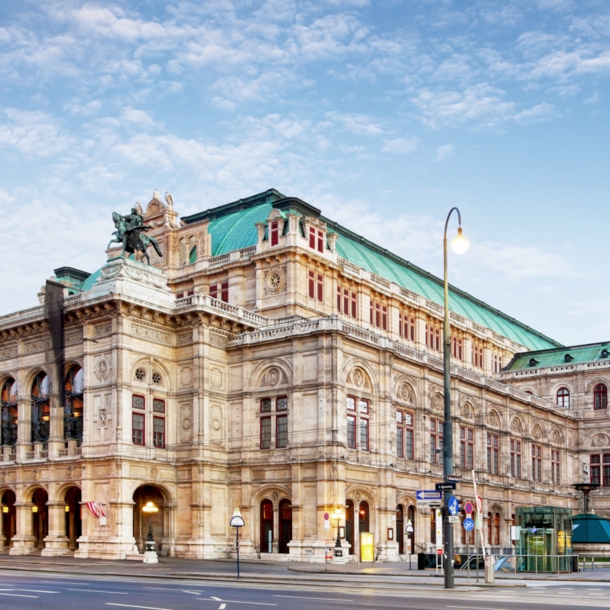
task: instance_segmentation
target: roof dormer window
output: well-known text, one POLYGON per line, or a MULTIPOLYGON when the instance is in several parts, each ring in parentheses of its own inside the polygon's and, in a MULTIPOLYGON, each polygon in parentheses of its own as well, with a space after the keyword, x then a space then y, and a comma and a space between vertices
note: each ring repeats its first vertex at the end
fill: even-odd
POLYGON ((276 219, 270 223, 270 238, 271 246, 276 246, 279 242, 279 223, 276 219))
POLYGON ((311 226, 309 228, 309 247, 321 253, 325 252, 324 251, 324 232, 321 230, 311 226))

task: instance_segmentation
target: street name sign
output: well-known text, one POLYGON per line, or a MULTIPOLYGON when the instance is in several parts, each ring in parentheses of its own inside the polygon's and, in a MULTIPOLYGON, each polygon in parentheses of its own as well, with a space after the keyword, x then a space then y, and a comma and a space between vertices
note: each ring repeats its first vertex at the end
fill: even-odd
POLYGON ((442 502, 442 492, 437 490, 418 490, 416 493, 416 498, 417 502, 442 502))
POLYGON ((456 488, 456 483, 452 481, 447 481, 449 482, 437 483, 436 482, 435 487, 436 491, 442 491, 455 490, 456 488))
POLYGON ((461 475, 457 474, 450 474, 446 476, 447 481, 456 482, 456 483, 460 481, 461 477, 461 475))

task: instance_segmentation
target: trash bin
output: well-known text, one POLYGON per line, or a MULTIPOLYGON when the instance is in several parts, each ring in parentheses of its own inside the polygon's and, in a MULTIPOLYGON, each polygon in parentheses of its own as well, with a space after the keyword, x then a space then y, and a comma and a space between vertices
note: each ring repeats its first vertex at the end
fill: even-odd
POLYGON ((485 575, 484 582, 487 583, 493 583, 495 576, 494 572, 495 564, 495 557, 491 555, 486 555, 484 560, 485 566, 484 571, 485 575))
POLYGON ((571 557, 572 561, 572 572, 579 572, 579 556, 575 555, 574 555, 571 557))
POLYGON ((417 554, 417 560, 418 570, 425 570, 426 561, 425 557, 425 553, 421 552, 417 554))

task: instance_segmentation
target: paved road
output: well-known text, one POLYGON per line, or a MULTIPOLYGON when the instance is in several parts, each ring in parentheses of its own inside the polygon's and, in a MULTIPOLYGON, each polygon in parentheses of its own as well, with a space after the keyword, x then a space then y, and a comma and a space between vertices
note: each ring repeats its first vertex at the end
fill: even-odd
POLYGON ((353 608, 428 610, 524 610, 527 605, 543 610, 560 607, 579 608, 610 608, 610 583, 550 584, 535 582, 531 586, 487 589, 462 587, 450 592, 431 587, 404 585, 395 587, 386 585, 362 585, 334 583, 314 588, 305 583, 267 584, 240 583, 230 584, 184 580, 106 576, 93 577, 89 576, 23 573, 0 570, 0 608, 13 610, 125 610, 129 609, 152 610, 236 610, 301 610, 353 608))

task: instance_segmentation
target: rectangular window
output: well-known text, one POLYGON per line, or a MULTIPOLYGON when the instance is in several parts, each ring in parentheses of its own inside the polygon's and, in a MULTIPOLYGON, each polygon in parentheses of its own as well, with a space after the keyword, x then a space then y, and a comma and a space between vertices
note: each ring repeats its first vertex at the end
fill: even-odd
POLYGON ((143 396, 137 395, 133 395, 132 398, 132 407, 135 409, 145 409, 145 399, 143 396))
POLYGON ((138 445, 145 445, 145 418, 144 414, 134 413, 132 415, 132 436, 133 444, 138 445))
POLYGON ((521 470, 522 454, 521 441, 510 439, 510 460, 511 476, 515 478, 521 478, 521 470))
POLYGON ((228 303, 229 301, 229 284, 228 280, 221 283, 221 301, 228 303))
POLYGON ((356 411, 356 400, 353 396, 348 396, 346 399, 346 406, 348 410, 356 411))
POLYGON ((431 325, 432 324, 426 324, 426 344, 429 349, 436 351, 441 351, 441 334, 440 327, 431 325))
POLYGON ((413 415, 411 412, 396 410, 397 436, 397 457, 405 457, 410 460, 414 460, 414 438, 413 415))
POLYGON ((383 330, 387 330, 387 307, 376 301, 371 301, 370 308, 370 323, 374 326, 383 330))
POLYGON ((357 306, 356 293, 348 288, 338 286, 337 291, 337 305, 339 312, 349 316, 353 318, 357 318, 357 306))
POLYGON ((537 445, 532 445, 532 480, 538 482, 542 482, 542 450, 541 446, 537 445))
POLYGON ((276 416, 276 448, 285 448, 287 445, 287 438, 288 434, 287 425, 287 415, 276 416))
POLYGON ((473 345, 472 348, 472 365, 478 368, 483 368, 483 348, 479 346, 473 345))
POLYGON ((309 233, 309 247, 321 253, 325 252, 324 251, 324 232, 321 230, 310 226, 309 233))
POLYGON ((279 225, 278 221, 273 221, 272 220, 270 233, 271 237, 271 246, 275 246, 278 245, 279 241, 279 225))
POLYGON ((262 417, 260 420, 260 449, 269 449, 271 445, 271 417, 262 417))
POLYGON ((315 272, 316 271, 309 270, 308 275, 308 293, 310 298, 314 298, 321 302, 323 301, 323 275, 315 272))
POLYGON ((558 450, 551 450, 551 467, 552 483, 555 485, 561 485, 560 468, 560 454, 558 450))
POLYGON ((360 418, 360 447, 362 450, 369 451, 369 420, 364 418, 360 418))
POLYGON ((499 439, 498 435, 492 434, 487 434, 487 469, 488 473, 496 475, 499 474, 499 439))
POLYGON ((165 401, 160 399, 154 398, 153 401, 153 412, 160 413, 165 413, 165 401))
POLYGON ((493 354, 492 357, 492 369, 494 373, 500 373, 502 369, 502 356, 498 354, 493 354))
POLYGON ((415 318, 408 313, 401 312, 399 315, 399 335, 404 338, 410 341, 415 341, 415 318))
POLYGON ((288 405, 286 396, 281 396, 283 397, 278 397, 276 400, 276 410, 279 411, 283 411, 287 410, 288 405))
POLYGON ((217 299, 218 297, 218 288, 217 284, 211 284, 210 286, 209 293, 211 298, 217 299))
POLYGON ((597 485, 601 484, 600 475, 600 467, 601 459, 600 455, 590 455, 590 482, 597 485))
POLYGON ((348 415, 347 418, 347 442, 349 448, 356 448, 356 417, 348 415))
POLYGON ((165 435, 165 418, 159 417, 153 417, 153 445, 158 448, 165 448, 166 444, 165 435))
POLYGON ((602 483, 604 487, 610 487, 610 454, 603 454, 603 476, 602 483))
POLYGON ((460 427, 460 451, 462 468, 470 470, 473 470, 474 448, 474 429, 467 427, 460 427))
POLYGON ((270 398, 262 398, 260 402, 260 411, 263 412, 270 412, 272 409, 272 402, 270 398))
MULTIPOLYGON (((397 425, 396 439, 397 439, 396 443, 397 449, 397 457, 404 458, 404 429, 401 425, 397 425)), ((397 412, 397 415, 401 412, 397 412)))
POLYGON ((461 338, 453 337, 451 339, 451 354, 452 358, 459 360, 463 360, 463 341, 461 338))
POLYGON ((432 418, 430 420, 430 459, 431 463, 439 463, 441 460, 443 432, 443 421, 432 418))

